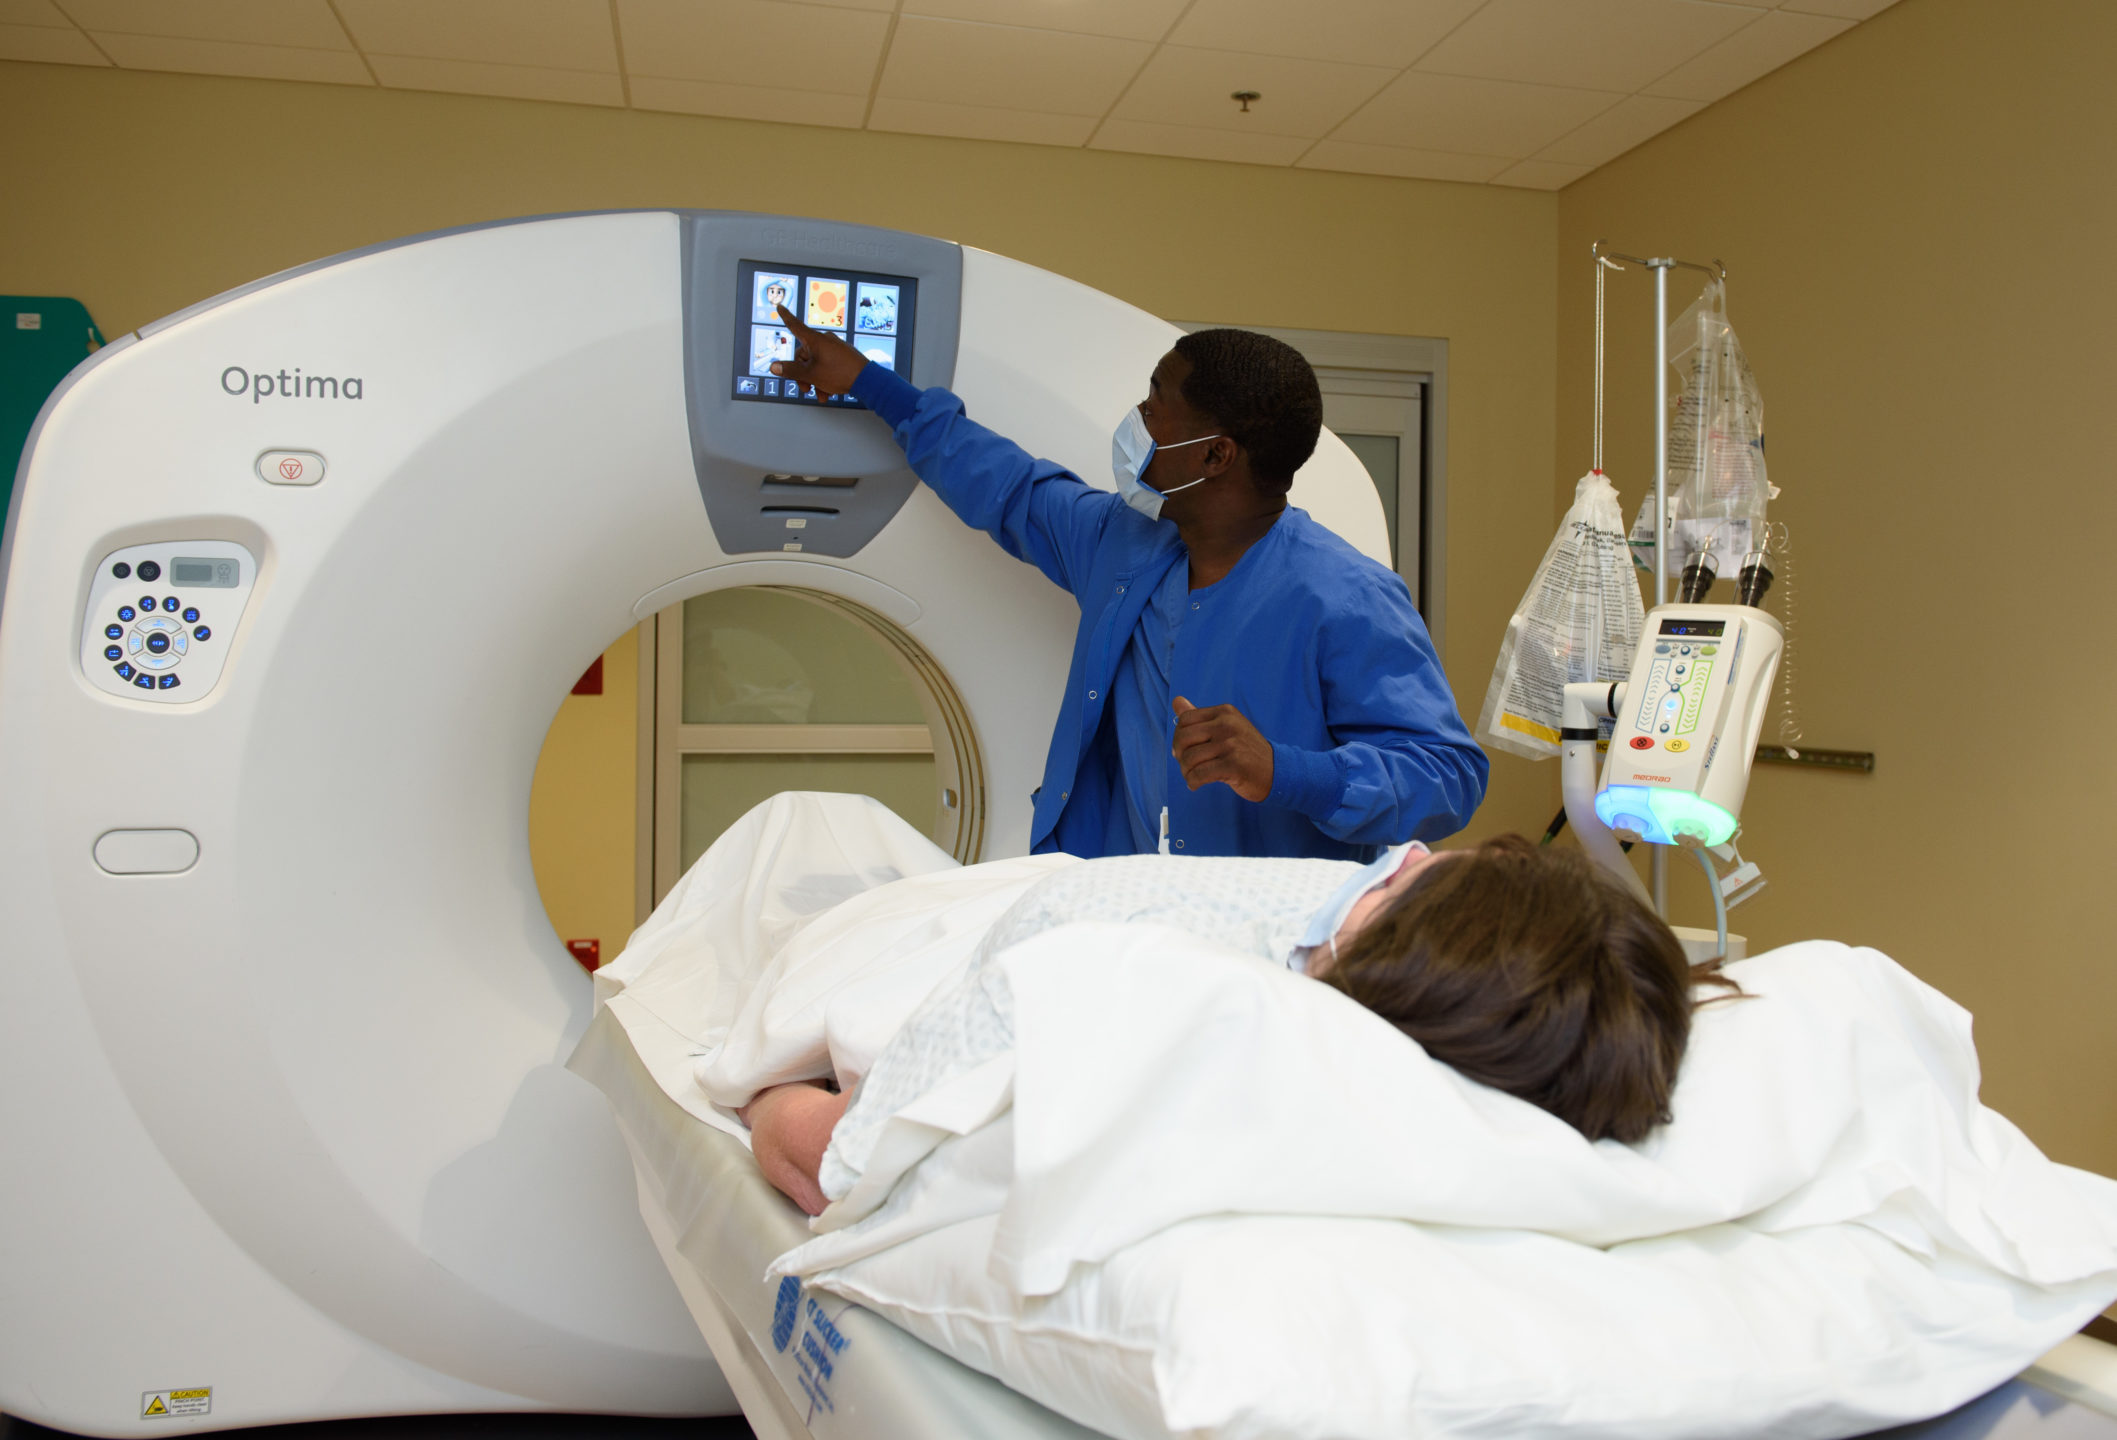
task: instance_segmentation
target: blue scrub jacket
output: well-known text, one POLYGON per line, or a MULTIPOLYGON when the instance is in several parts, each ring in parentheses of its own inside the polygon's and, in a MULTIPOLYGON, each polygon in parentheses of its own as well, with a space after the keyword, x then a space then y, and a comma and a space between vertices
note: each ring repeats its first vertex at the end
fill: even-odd
MULTIPOLYGON (((1291 506, 1215 589, 1211 626, 1185 632, 1176 652, 1171 690, 1200 706, 1232 704, 1273 744, 1273 787, 1263 803, 1246 801, 1221 782, 1190 791, 1171 759, 1167 800, 1172 845, 1186 854, 1371 859, 1384 845, 1445 836, 1463 827, 1483 797, 1490 764, 1465 727, 1427 633, 1402 579, 1291 506)), ((882 366, 869 364, 852 387, 854 395, 890 424, 914 471, 958 516, 1076 597, 1083 615, 1032 821, 1032 851, 1096 856, 1133 850, 1113 726, 1103 725, 1113 678, 1143 610, 1171 566, 1188 558, 1173 522, 1148 520, 1121 500, 969 420, 960 398, 942 388, 918 389, 882 366)))

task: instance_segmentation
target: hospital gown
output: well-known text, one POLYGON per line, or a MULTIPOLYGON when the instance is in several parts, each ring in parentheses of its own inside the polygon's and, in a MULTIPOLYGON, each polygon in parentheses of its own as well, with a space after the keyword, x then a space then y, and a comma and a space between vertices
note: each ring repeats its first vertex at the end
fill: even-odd
POLYGON ((939 987, 920 1005, 861 1081, 823 1159, 819 1179, 826 1197, 843 1198, 864 1171, 889 1117, 936 1086, 1006 1051, 1014 1044, 1013 1003, 1005 972, 995 961, 1010 948, 1059 925, 1099 922, 1161 923, 1267 961, 1297 965, 1319 911, 1364 867, 1354 862, 1310 859, 1134 855, 1084 861, 1038 880, 991 927, 961 975, 939 987))

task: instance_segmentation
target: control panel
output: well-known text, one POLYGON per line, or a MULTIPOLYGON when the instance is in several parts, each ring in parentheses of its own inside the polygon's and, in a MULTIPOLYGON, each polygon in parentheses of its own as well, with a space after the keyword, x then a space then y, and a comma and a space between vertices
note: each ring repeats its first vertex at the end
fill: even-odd
POLYGON ((256 560, 246 548, 234 542, 187 540, 126 547, 108 554, 100 562, 87 604, 82 641, 82 666, 91 683, 109 694, 178 705, 202 699, 219 682, 228 646, 256 581, 256 560))
POLYGON ((764 553, 851 557, 876 537, 908 500, 918 484, 888 426, 851 396, 833 398, 771 374, 771 364, 794 358, 795 338, 780 309, 817 330, 843 338, 869 360, 922 387, 952 384, 960 327, 963 251, 949 241, 830 221, 711 212, 685 212, 683 219, 684 350, 694 468, 709 523, 719 547, 729 555, 764 553))
POLYGON ((1783 642, 1779 620, 1755 607, 1695 604, 1659 607, 1649 614, 1619 705, 1595 809, 1605 824, 1621 835, 1658 844, 1722 843, 1733 834, 1783 642))

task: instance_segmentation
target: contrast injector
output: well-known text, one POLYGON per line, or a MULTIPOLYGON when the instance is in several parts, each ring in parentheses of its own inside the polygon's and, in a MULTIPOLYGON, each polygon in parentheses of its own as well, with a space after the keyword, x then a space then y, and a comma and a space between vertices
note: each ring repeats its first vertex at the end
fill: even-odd
POLYGON ((1682 569, 1678 601, 1685 604, 1703 603, 1717 577, 1717 568, 1711 554, 1707 551, 1694 554, 1682 569))
POLYGON ((1739 602, 1745 606, 1760 607, 1775 577, 1769 563, 1769 552, 1760 549, 1745 556, 1737 576, 1737 590, 1739 602))

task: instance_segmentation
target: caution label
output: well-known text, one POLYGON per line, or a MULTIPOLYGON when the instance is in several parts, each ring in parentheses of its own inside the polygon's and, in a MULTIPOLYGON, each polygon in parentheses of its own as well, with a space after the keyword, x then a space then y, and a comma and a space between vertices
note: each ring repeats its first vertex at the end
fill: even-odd
POLYGON ((143 1392, 141 1418, 184 1417, 210 1415, 212 1391, 211 1387, 194 1387, 143 1392))

